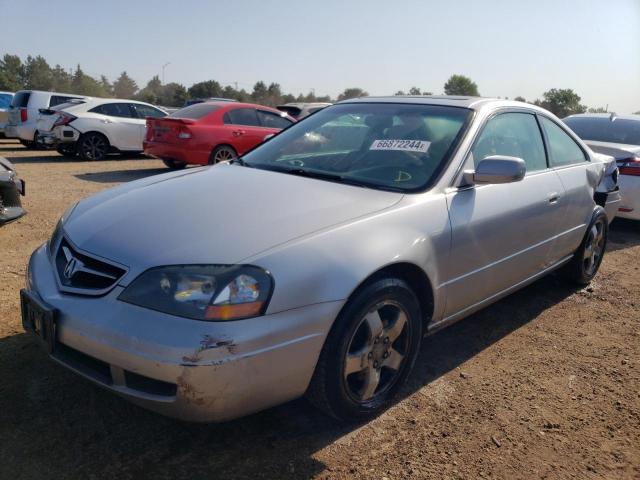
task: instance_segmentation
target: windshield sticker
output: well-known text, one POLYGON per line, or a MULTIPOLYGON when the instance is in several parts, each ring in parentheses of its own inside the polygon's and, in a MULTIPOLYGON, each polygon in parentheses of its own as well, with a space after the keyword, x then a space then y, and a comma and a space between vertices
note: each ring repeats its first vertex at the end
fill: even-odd
POLYGON ((387 150, 402 151, 426 153, 430 146, 431 142, 420 140, 405 140, 383 139, 373 141, 370 150, 387 150))

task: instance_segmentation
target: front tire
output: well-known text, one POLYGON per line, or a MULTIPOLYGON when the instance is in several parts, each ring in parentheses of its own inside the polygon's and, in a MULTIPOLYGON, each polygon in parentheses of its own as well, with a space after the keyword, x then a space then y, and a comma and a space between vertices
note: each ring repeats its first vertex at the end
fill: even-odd
POLYGON ((364 287, 351 298, 335 322, 326 340, 307 393, 307 398, 317 407, 329 415, 341 421, 359 420, 378 414, 391 403, 413 367, 418 353, 422 334, 422 321, 419 303, 413 291, 402 279, 388 278, 376 281, 364 287))
POLYGON ((97 160, 102 160, 106 158, 110 148, 109 142, 105 136, 99 133, 93 132, 82 135, 78 141, 78 153, 81 159, 90 161, 97 160))
POLYGON ((608 220, 604 209, 598 208, 594 214, 580 246, 576 251, 571 261, 564 269, 565 277, 572 282, 583 286, 588 285, 595 276, 600 266, 605 253, 608 236, 608 220))

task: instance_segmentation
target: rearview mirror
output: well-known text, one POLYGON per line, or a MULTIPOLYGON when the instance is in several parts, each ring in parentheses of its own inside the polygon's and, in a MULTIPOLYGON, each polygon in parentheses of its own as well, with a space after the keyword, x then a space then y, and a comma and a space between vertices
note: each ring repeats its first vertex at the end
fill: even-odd
POLYGON ((468 170, 464 172, 464 179, 466 184, 498 184, 515 182, 520 181, 524 178, 526 171, 526 165, 522 158, 498 155, 492 155, 484 158, 478 165, 475 170, 468 170))

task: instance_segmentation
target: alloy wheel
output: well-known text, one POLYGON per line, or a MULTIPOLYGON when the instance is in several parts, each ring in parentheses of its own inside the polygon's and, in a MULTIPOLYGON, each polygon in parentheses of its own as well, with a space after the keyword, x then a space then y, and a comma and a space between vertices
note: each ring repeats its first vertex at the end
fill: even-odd
POLYGON ((605 225, 603 220, 598 220, 591 228, 584 248, 583 263, 586 275, 592 275, 597 268, 604 252, 605 242, 605 225))
POLYGON ((349 395, 357 402, 371 402, 388 390, 394 385, 406 361, 410 339, 407 314, 401 305, 389 300, 378 304, 363 317, 354 332, 349 344, 344 362, 344 384, 349 395))
POLYGON ((107 143, 104 138, 98 135, 90 135, 83 140, 82 144, 82 148, 85 158, 93 160, 100 159, 106 156, 107 150, 108 148, 107 143))
POLYGON ((224 161, 233 160, 231 159, 235 158, 235 154, 231 149, 225 148, 220 148, 215 154, 214 159, 214 163, 218 163, 224 161))

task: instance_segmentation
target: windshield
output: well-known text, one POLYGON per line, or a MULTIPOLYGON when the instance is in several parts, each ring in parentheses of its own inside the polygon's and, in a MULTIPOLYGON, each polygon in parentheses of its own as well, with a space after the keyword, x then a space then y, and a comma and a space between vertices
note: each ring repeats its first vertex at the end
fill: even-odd
POLYGON ((459 140, 463 126, 472 113, 469 109, 442 106, 381 103, 355 103, 331 106, 324 109, 300 123, 293 125, 266 143, 242 158, 250 166, 376 188, 399 191, 415 191, 427 188, 443 167, 459 140))
POLYGON ((617 118, 614 117, 613 121, 608 117, 574 117, 563 120, 578 136, 584 140, 600 141, 604 142, 634 145, 640 145, 640 117, 636 120, 617 118))

